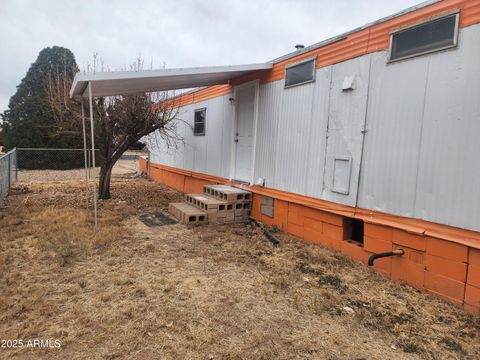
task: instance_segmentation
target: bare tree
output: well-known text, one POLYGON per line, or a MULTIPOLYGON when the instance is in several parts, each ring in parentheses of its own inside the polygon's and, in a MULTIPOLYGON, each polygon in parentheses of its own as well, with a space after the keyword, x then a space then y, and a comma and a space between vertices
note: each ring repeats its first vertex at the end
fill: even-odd
MULTIPOLYGON (((155 132, 158 139, 170 147, 177 147, 182 138, 177 131, 177 123, 182 120, 178 118, 179 110, 179 100, 172 91, 160 92, 98 98, 93 101, 95 140, 99 153, 100 174, 99 179, 99 199, 110 199, 110 185, 113 166, 130 147, 146 136, 155 132)), ((78 100, 70 99, 69 92, 73 79, 69 78, 64 71, 51 71, 46 77, 46 81, 49 103, 54 115, 58 134, 67 133, 76 133, 81 134, 82 126, 81 105, 78 100)), ((140 59, 131 66, 131 70, 139 70, 143 63, 140 59)), ((96 54, 93 63, 97 64, 96 54)), ((89 121, 86 126, 89 128, 89 121)))

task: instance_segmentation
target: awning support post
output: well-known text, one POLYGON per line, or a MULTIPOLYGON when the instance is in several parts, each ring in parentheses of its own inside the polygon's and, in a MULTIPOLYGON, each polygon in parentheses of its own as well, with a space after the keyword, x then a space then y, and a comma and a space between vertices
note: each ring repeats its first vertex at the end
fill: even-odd
POLYGON ((81 103, 81 111, 82 119, 83 137, 84 153, 85 171, 85 186, 86 208, 86 217, 88 220, 88 214, 89 208, 88 204, 89 200, 89 184, 88 186, 89 181, 88 160, 87 151, 86 130, 85 118, 84 103, 82 98, 81 103))
POLYGON ((93 180, 93 191, 94 213, 94 219, 95 229, 97 229, 97 204, 96 181, 96 176, 95 169, 96 165, 95 158, 95 152, 94 131, 93 112, 92 89, 92 85, 90 80, 88 84, 89 94, 90 119, 91 133, 91 137, 92 159, 92 164, 93 176, 92 174, 93 180))

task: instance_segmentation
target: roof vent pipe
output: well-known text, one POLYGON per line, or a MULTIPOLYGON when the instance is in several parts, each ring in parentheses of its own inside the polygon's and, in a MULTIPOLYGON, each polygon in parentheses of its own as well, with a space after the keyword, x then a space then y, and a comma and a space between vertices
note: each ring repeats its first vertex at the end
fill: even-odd
POLYGON ((296 50, 298 51, 303 49, 306 47, 302 44, 298 44, 296 45, 295 46, 296 50))

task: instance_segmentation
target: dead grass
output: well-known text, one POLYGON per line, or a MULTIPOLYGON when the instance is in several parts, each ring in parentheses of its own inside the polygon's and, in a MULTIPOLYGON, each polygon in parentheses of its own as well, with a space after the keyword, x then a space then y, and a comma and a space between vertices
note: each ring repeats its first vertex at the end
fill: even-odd
POLYGON ((149 228, 138 220, 138 214, 165 208, 169 201, 179 200, 180 194, 158 184, 139 179, 116 181, 113 186, 113 200, 102 202, 100 232, 95 236, 84 215, 81 183, 65 182, 20 186, 0 214, 1 239, 0 244, 0 332, 3 339, 58 338, 63 342, 60 350, 0 350, 0 357, 65 359, 113 359, 117 358, 216 359, 386 359, 440 358, 457 359, 480 357, 480 323, 461 310, 409 287, 392 281, 340 255, 280 233, 281 246, 274 248, 254 226, 218 226, 188 227, 177 225, 149 228))

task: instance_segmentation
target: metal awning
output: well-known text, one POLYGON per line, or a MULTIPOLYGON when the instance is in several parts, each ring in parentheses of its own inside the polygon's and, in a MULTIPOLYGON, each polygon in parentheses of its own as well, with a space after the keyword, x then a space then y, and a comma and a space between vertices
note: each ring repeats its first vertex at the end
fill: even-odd
MULTIPOLYGON (((86 210, 88 215, 88 202, 90 177, 89 166, 87 159, 86 125, 84 99, 88 100, 89 106, 90 128, 92 162, 91 166, 94 170, 96 165, 95 156, 95 150, 93 112, 93 98, 97 97, 121 95, 169 90, 194 88, 227 83, 234 78, 257 71, 268 70, 274 66, 270 63, 254 64, 228 66, 204 67, 135 71, 121 72, 77 73, 70 91, 70 96, 81 99, 85 168, 86 210)), ((96 176, 93 174, 93 204, 95 229, 97 227, 97 199, 95 181, 96 176)))
POLYGON ((254 64, 227 66, 184 68, 117 72, 79 73, 75 76, 70 92, 70 97, 79 97, 88 98, 88 94, 87 87, 90 82, 92 85, 92 96, 97 97, 119 95, 124 95, 136 93, 161 91, 168 90, 192 88, 228 83, 231 79, 255 71, 271 69, 273 65, 269 63, 262 63, 260 64, 254 64))

